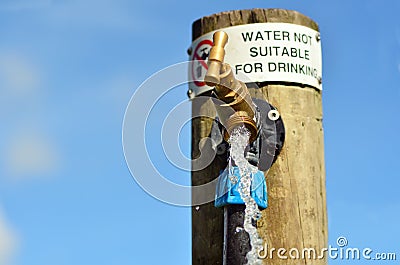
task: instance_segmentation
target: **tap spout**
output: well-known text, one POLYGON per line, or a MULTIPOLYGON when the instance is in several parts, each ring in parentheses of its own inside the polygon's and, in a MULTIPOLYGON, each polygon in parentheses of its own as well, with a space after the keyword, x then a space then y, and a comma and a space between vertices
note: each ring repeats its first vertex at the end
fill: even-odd
POLYGON ((256 113, 256 109, 246 84, 236 79, 230 65, 224 62, 225 52, 225 46, 228 41, 228 35, 223 31, 216 31, 213 36, 213 45, 210 51, 208 62, 208 69, 204 79, 205 83, 209 86, 215 87, 215 94, 219 101, 214 101, 220 121, 224 126, 226 130, 224 136, 225 140, 228 140, 231 132, 238 126, 243 125, 249 130, 250 134, 249 143, 253 142, 257 137, 258 131, 257 124, 255 120, 256 113))

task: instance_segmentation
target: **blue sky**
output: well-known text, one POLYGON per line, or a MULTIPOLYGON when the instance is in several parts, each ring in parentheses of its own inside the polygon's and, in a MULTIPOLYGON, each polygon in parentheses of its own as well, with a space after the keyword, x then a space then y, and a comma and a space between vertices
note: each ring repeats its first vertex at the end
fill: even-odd
MULTIPOLYGON (((190 212, 188 208, 167 205, 149 196, 134 182, 125 163, 121 141, 122 122, 125 109, 136 88, 152 74, 169 65, 187 60, 186 50, 191 42, 191 23, 202 16, 233 9, 264 8, 281 8, 297 10, 317 21, 320 26, 323 46, 324 88, 323 96, 329 228, 329 243, 334 245, 338 236, 346 236, 351 246, 372 248, 382 252, 395 252, 400 259, 400 199, 398 195, 399 177, 398 173, 400 76, 400 22, 398 18, 399 2, 395 0, 331 1, 326 2, 277 0, 265 1, 136 1, 0 0, 0 265, 67 264, 189 264, 191 255, 190 212)), ((160 110, 171 110, 174 104, 186 99, 186 87, 176 89, 160 103, 160 110)), ((159 170, 184 183, 189 183, 189 173, 177 170, 161 161, 159 170)), ((179 139, 184 153, 189 151, 190 129, 185 126, 179 139)), ((160 148, 156 143, 149 145, 149 152, 158 157, 160 148)), ((363 264, 363 261, 336 261, 329 264, 363 264)), ((151 135, 159 137, 156 130, 151 135)))

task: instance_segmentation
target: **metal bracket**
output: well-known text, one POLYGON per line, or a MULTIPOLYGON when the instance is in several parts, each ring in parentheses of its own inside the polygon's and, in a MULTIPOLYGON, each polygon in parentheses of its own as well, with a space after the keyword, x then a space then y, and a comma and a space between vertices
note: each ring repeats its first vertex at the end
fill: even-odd
MULTIPOLYGON (((281 117, 277 109, 266 101, 261 99, 253 98, 253 101, 256 106, 256 118, 259 131, 256 140, 251 143, 248 148, 245 155, 250 164, 258 167, 262 171, 266 171, 270 168, 277 158, 283 146, 285 138, 285 128, 281 117)), ((210 136, 214 143, 214 148, 219 156, 228 152, 229 145, 223 138, 225 128, 220 123, 218 118, 216 118, 212 125, 210 136)))

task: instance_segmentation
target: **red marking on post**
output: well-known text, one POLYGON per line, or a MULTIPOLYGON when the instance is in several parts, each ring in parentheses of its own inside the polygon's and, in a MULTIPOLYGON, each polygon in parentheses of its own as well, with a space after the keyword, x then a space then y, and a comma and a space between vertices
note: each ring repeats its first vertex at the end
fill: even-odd
POLYGON ((207 71, 208 70, 208 66, 206 62, 199 56, 198 52, 201 46, 206 45, 210 46, 210 48, 213 44, 214 43, 210 40, 203 40, 197 45, 194 51, 192 60, 191 65, 191 74, 195 85, 200 87, 206 85, 205 82, 199 81, 198 81, 194 72, 194 66, 195 62, 196 62, 200 63, 203 68, 207 71))

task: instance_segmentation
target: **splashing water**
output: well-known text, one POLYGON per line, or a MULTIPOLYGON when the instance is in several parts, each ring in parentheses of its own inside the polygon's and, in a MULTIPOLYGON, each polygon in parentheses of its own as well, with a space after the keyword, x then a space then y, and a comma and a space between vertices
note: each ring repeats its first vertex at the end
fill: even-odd
MULTIPOLYGON (((261 213, 255 201, 251 196, 251 192, 252 174, 257 173, 258 169, 257 167, 251 165, 244 156, 245 149, 248 144, 250 133, 244 126, 237 126, 231 133, 229 141, 231 146, 230 154, 236 165, 238 166, 240 174, 239 191, 241 197, 245 204, 244 230, 249 234, 251 249, 247 254, 246 257, 248 261, 247 265, 262 265, 262 261, 258 257, 258 251, 262 249, 263 245, 263 242, 258 233, 256 228, 252 224, 252 220, 256 221, 261 217, 261 213)), ((237 183, 237 178, 233 177, 233 174, 230 174, 232 183, 237 183)), ((231 160, 229 166, 230 172, 233 172, 231 160)))

